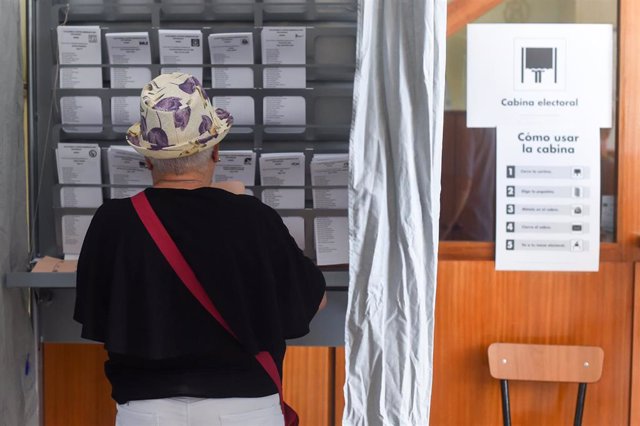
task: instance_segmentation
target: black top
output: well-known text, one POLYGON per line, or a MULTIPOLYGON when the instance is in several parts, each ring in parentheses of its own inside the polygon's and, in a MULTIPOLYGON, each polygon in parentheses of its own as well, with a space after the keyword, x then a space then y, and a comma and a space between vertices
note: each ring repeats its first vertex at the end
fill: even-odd
POLYGON ((145 229, 129 199, 107 200, 96 212, 86 235, 78 263, 75 320, 82 324, 82 337, 103 342, 110 355, 105 368, 116 402, 182 396, 205 397, 258 397, 277 393, 275 386, 252 354, 268 349, 281 371, 286 339, 300 337, 308 333, 310 321, 316 312, 325 290, 323 274, 299 249, 277 212, 251 196, 235 195, 220 189, 206 188, 191 190, 149 188, 145 192, 151 205, 214 303, 242 343, 237 343, 195 299, 176 275, 145 229))

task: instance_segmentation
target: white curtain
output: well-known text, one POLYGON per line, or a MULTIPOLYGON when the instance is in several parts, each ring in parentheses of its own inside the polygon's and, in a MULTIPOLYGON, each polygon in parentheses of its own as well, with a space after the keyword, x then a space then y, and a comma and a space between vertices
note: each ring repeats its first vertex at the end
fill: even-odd
POLYGON ((36 366, 33 339, 24 291, 4 288, 4 277, 7 272, 25 270, 28 262, 27 226, 26 219, 26 188, 23 134, 21 56, 19 24, 20 24, 19 2, 15 0, 0 0, 0 41, 2 45, 0 57, 0 242, 0 275, 2 279, 0 287, 0 426, 24 426, 37 424, 36 410, 37 404, 35 381, 36 366))
POLYGON ((403 425, 428 425, 431 393, 438 234, 446 30, 446 0, 359 0, 357 46, 357 67, 354 85, 354 110, 350 146, 350 282, 346 329, 346 372, 344 426, 403 425))

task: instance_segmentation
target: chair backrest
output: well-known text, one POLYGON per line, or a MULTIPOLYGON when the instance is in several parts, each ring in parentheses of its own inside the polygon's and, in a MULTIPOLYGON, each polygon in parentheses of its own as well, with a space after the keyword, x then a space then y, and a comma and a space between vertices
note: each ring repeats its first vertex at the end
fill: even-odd
POLYGON ((497 379, 514 380, 589 383, 597 382, 601 377, 604 353, 600 347, 582 346, 546 345, 501 343, 492 343, 488 349, 488 355, 491 376, 497 379))

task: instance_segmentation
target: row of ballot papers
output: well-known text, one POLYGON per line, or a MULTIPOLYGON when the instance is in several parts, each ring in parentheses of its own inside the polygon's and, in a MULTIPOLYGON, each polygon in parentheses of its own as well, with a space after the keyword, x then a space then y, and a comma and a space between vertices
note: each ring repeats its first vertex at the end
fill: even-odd
MULTIPOLYGON (((159 29, 158 34, 161 64, 185 66, 162 67, 162 74, 178 71, 193 75, 202 82, 203 72, 201 67, 188 67, 202 63, 202 32, 198 30, 169 30, 159 29)), ((263 64, 272 65, 306 64, 306 27, 264 27, 261 34, 263 64)), ((101 65, 100 26, 58 26, 59 65, 101 65)), ((101 98, 94 96, 63 96, 60 101, 62 123, 66 132, 84 132, 93 133, 102 131, 103 115, 101 98)), ((149 32, 128 32, 124 33, 107 33, 105 37, 110 65, 144 65, 152 63, 149 32)), ((254 64, 253 33, 237 33, 210 34, 208 38, 211 62, 215 65, 245 65, 254 64)), ((263 123, 267 125, 306 125, 306 103, 304 98, 299 96, 271 96, 263 98, 263 123)), ((263 88, 306 88, 306 67, 268 67, 263 70, 263 88)), ((212 67, 211 72, 212 88, 254 88, 253 68, 248 67, 212 67)), ((102 88, 102 71, 100 67, 65 67, 60 69, 60 88, 102 88)), ((254 101, 251 96, 218 96, 213 99, 215 105, 231 112, 236 126, 255 125, 254 101)), ((111 104, 112 122, 116 131, 126 131, 127 127, 138 120, 140 99, 136 96, 112 97, 111 104)), ((141 89, 152 77, 150 69, 143 67, 110 67, 110 88, 132 88, 141 89)), ((283 129, 279 131, 302 132, 301 128, 283 129)))

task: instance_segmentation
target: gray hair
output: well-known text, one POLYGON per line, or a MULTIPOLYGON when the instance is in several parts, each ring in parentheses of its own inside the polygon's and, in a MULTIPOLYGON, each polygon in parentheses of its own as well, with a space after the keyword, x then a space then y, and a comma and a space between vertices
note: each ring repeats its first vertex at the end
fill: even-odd
POLYGON ((164 159, 148 158, 157 173, 162 175, 167 174, 181 175, 193 171, 202 171, 207 165, 208 161, 211 161, 213 147, 204 150, 192 155, 173 159, 164 159))

